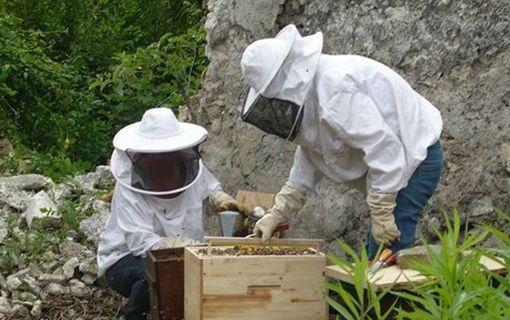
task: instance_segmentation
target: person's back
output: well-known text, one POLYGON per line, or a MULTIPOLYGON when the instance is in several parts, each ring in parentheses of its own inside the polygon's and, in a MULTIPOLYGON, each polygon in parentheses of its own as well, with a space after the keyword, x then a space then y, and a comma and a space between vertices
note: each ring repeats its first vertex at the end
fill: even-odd
POLYGON ((366 113, 366 117, 371 116, 370 110, 363 109, 364 105, 346 102, 339 105, 329 105, 329 101, 339 101, 332 96, 336 94, 352 98, 350 94, 359 93, 367 96, 376 107, 385 124, 401 141, 405 147, 409 160, 422 160, 425 156, 427 147, 438 139, 442 128, 442 122, 440 112, 426 99, 412 88, 408 82, 396 72, 384 64, 366 57, 355 55, 326 55, 322 54, 314 85, 317 91, 318 100, 322 102, 320 108, 338 108, 337 112, 330 110, 324 110, 324 112, 334 112, 339 120, 348 119, 349 113, 353 112, 361 114, 366 113))
POLYGON ((392 147, 403 146, 402 163, 404 174, 389 187, 400 188, 426 156, 428 147, 438 139, 442 128, 442 120, 439 112, 435 107, 418 93, 397 73, 381 63, 365 57, 353 55, 326 55, 322 54, 309 96, 305 103, 303 120, 296 141, 323 172, 331 178, 339 182, 362 176, 368 168, 363 163, 364 152, 356 144, 356 140, 368 135, 379 136, 381 140, 386 136, 388 141, 395 140, 393 145, 380 143, 376 148, 382 148, 379 153, 390 153, 392 147))

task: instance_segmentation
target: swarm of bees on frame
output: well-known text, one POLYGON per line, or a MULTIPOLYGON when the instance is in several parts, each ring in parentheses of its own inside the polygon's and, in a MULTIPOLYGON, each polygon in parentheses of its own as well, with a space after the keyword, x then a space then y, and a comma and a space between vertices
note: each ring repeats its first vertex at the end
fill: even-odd
POLYGON ((200 255, 217 255, 221 256, 226 255, 234 256, 257 255, 276 255, 280 256, 287 255, 316 255, 316 250, 309 248, 305 248, 282 246, 262 246, 236 245, 236 246, 225 248, 207 248, 199 249, 197 253, 200 255))

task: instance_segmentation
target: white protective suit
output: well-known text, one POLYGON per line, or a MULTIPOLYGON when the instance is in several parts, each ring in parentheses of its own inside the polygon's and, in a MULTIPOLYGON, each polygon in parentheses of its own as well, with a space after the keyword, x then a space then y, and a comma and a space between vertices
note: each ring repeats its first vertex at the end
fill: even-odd
POLYGON ((303 105, 303 116, 299 130, 293 142, 298 144, 289 178, 285 186, 276 197, 279 202, 268 211, 270 215, 261 219, 255 229, 267 239, 278 223, 288 220, 290 214, 299 210, 304 203, 303 194, 314 193, 317 184, 324 175, 337 182, 360 186, 360 179, 365 181, 372 218, 378 220, 375 226, 382 226, 376 233, 378 241, 389 243, 399 236, 392 214, 395 203, 396 193, 407 185, 408 180, 421 162, 426 158, 427 148, 439 140, 442 124, 440 112, 394 71, 383 64, 365 57, 353 55, 322 55, 322 33, 301 38, 294 25, 289 25, 274 38, 256 41, 245 50, 241 63, 242 71, 251 88, 243 110, 253 110, 257 95, 303 105), (279 61, 278 73, 274 73, 275 63, 261 61, 265 59, 279 61), (288 53, 283 60, 281 55, 286 49, 288 53))
POLYGON ((396 193, 407 185, 408 180, 427 154, 427 148, 438 141, 442 128, 441 114, 429 101, 413 90, 407 82, 395 72, 383 64, 365 57, 350 55, 321 55, 315 77, 305 103, 303 121, 295 141, 298 145, 289 179, 289 183, 309 192, 315 190, 315 186, 323 174, 338 182, 352 182, 367 175, 367 189, 385 193, 396 193))
POLYGON ((203 201, 220 188, 220 184, 203 164, 202 171, 196 182, 177 197, 173 199, 160 198, 135 192, 117 182, 111 208, 111 215, 99 242, 97 259, 99 276, 103 275, 107 269, 120 259, 129 254, 137 256, 144 256, 147 251, 159 248, 161 237, 181 237, 187 239, 202 240, 205 235, 202 223, 203 219, 203 201))

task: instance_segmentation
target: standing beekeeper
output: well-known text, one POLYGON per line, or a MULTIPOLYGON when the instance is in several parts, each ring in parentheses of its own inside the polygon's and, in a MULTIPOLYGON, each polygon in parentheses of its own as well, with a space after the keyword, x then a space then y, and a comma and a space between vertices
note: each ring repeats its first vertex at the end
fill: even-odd
POLYGON ((116 181, 109 220, 100 238, 97 259, 99 276, 104 275, 109 286, 128 300, 123 312, 126 320, 139 319, 146 319, 146 314, 149 309, 149 296, 147 283, 145 277, 146 255, 148 251, 159 248, 182 247, 198 243, 202 240, 205 234, 202 222, 204 205, 206 198, 213 211, 234 210, 246 213, 246 209, 227 194, 222 191, 216 178, 209 172, 200 159, 199 145, 207 139, 207 130, 197 125, 179 122, 169 108, 155 108, 146 111, 141 121, 129 125, 120 130, 113 139, 114 150, 111 159, 111 170, 116 181))
POLYGON ((373 258, 381 244, 396 250, 412 246, 418 217, 437 185, 442 169, 442 152, 439 140, 442 127, 441 113, 394 71, 383 64, 365 57, 353 55, 321 55, 323 40, 321 32, 303 38, 294 25, 288 25, 273 38, 255 41, 246 48, 241 59, 242 74, 250 86, 242 112, 242 119, 266 132, 297 143, 294 161, 287 182, 276 196, 274 204, 256 225, 254 230, 264 239, 269 239, 276 226, 301 209, 307 196, 314 193, 316 185, 324 175, 337 182, 361 186, 365 190, 371 218, 366 241, 369 256, 373 258))

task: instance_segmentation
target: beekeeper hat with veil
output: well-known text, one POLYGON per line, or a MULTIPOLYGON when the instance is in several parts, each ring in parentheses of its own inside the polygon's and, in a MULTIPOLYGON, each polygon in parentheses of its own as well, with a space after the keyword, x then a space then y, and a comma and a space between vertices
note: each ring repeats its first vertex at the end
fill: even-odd
POLYGON ((291 24, 282 29, 275 37, 257 40, 248 46, 243 53, 241 61, 241 71, 244 78, 248 83, 250 87, 246 96, 241 116, 242 120, 251 124, 266 132, 292 141, 298 134, 303 116, 303 109, 317 69, 322 50, 323 40, 321 31, 307 37, 302 37, 295 26, 291 24))
POLYGON ((111 170, 115 180, 125 187, 133 191, 144 194, 158 196, 176 196, 192 186, 198 179, 203 169, 198 149, 200 144, 207 139, 207 129, 197 125, 178 121, 171 109, 167 108, 154 108, 146 111, 143 116, 141 121, 131 124, 121 129, 115 136, 113 140, 114 150, 111 160, 111 170))

